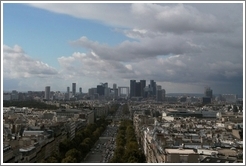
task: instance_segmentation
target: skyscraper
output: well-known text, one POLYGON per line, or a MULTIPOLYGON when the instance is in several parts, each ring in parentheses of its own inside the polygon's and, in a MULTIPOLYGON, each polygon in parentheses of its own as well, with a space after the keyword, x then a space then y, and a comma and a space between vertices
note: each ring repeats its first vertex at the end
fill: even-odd
POLYGON ((164 101, 165 99, 165 89, 160 89, 158 88, 156 92, 156 100, 159 101, 164 101))
POLYGON ((150 80, 150 86, 152 90, 152 95, 156 95, 156 82, 154 80, 150 80))
POLYGON ((82 93, 82 88, 80 86, 79 91, 81 95, 82 93))
POLYGON ((135 91, 136 87, 136 80, 130 80, 130 97, 132 97, 136 96, 136 89, 135 91))
POLYGON ((158 101, 162 101, 162 90, 160 89, 158 89, 156 93, 156 100, 158 101))
POLYGON ((69 101, 70 97, 70 87, 67 87, 66 99, 68 99, 69 101))
POLYGON ((113 84, 114 97, 117 98, 118 97, 118 93, 117 84, 113 84))
POLYGON ((162 89, 161 85, 156 85, 156 89, 157 91, 162 89))
POLYGON ((88 88, 88 93, 91 97, 92 96, 97 93, 97 88, 91 88, 89 90, 88 88))
POLYGON ((102 85, 106 88, 108 88, 108 83, 107 82, 102 85))
POLYGON ((103 85, 104 89, 104 96, 109 96, 110 90, 110 88, 108 88, 108 83, 104 83, 103 85))
POLYGON ((75 95, 76 93, 76 83, 72 83, 72 94, 75 95))
POLYGON ((166 93, 165 89, 162 89, 162 101, 165 101, 166 93))
POLYGON ((204 93, 205 97, 208 97, 212 98, 213 97, 213 93, 212 89, 209 88, 211 87, 205 87, 205 89, 204 93))
POLYGON ((117 89, 117 84, 114 83, 113 85, 113 89, 117 89))
POLYGON ((146 86, 146 80, 140 80, 141 92, 141 96, 144 97, 145 97, 145 93, 144 89, 146 86))
POLYGON ((45 99, 48 100, 50 99, 50 86, 46 86, 45 89, 45 99))
POLYGON ((140 82, 136 82, 135 87, 135 95, 136 97, 140 97, 141 95, 141 83, 140 82))
POLYGON ((99 96, 104 96, 104 86, 102 85, 97 85, 97 92, 99 96))

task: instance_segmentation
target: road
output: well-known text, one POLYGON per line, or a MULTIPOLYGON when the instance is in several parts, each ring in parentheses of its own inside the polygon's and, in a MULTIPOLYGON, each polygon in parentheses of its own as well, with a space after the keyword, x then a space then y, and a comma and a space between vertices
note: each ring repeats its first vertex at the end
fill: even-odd
MULTIPOLYGON (((106 129, 101 135, 99 139, 94 145, 93 147, 87 155, 82 163, 108 163, 113 156, 115 147, 115 140, 117 133, 119 125, 112 122, 112 123, 108 125, 106 129)), ((130 116, 128 115, 124 115, 122 111, 122 106, 120 106, 113 117, 113 120, 118 121, 122 120, 123 119, 130 119, 130 116)))

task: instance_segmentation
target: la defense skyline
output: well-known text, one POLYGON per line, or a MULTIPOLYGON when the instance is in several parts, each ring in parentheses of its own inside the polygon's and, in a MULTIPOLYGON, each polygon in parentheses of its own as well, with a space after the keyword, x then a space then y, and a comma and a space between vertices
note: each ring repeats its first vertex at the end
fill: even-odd
MULTIPOLYGON (((124 86, 117 87, 117 84, 113 83, 113 88, 108 87, 108 83, 100 83, 96 88, 92 88, 88 90, 88 94, 90 94, 90 90, 92 90, 92 95, 96 93, 97 94, 100 96, 108 96, 112 89, 115 97, 122 95, 120 94, 125 94, 129 97, 131 98, 134 97, 142 97, 144 98, 152 96, 157 96, 157 100, 158 100, 162 101, 165 96, 165 90, 160 88, 162 87, 161 86, 156 84, 157 83, 153 80, 150 80, 150 83, 147 87, 146 84, 146 80, 140 80, 140 82, 136 82, 136 80, 130 80, 130 87, 124 86), (125 92, 123 92, 124 90, 125 88, 125 92), (130 88, 130 92, 129 89, 129 87, 130 88), (157 94, 160 93, 159 95, 157 94)), ((68 85, 66 93, 66 98, 68 99, 70 98, 70 94, 75 97, 77 95, 76 90, 76 83, 72 83, 72 91, 70 91, 70 87, 68 85)), ((50 86, 46 86, 45 88, 45 92, 44 99, 46 100, 50 100, 51 87, 50 86)), ((82 94, 82 87, 79 88, 79 93, 82 94)))
MULTIPOLYGON (((75 96, 78 93, 82 94, 83 93, 89 93, 90 90, 94 88, 95 89, 96 87, 97 91, 96 92, 100 94, 102 92, 98 92, 98 88, 102 88, 103 94, 104 96, 104 89, 105 87, 112 90, 118 89, 118 87, 124 89, 124 88, 128 88, 129 92, 128 92, 129 97, 146 97, 150 95, 157 95, 159 89, 160 90, 164 90, 166 94, 165 86, 163 87, 153 80, 149 80, 149 84, 144 79, 138 80, 131 79, 130 81, 129 79, 129 85, 125 86, 120 86, 115 83, 112 84, 112 86, 109 86, 107 82, 103 83, 101 82, 95 86, 93 88, 93 86, 87 90, 82 91, 82 87, 76 88, 77 83, 71 83, 71 92, 70 90, 70 86, 67 86, 65 90, 61 90, 55 91, 51 89, 51 86, 47 85, 44 90, 45 94, 44 98, 47 99, 50 97, 49 94, 51 91, 56 92, 63 92, 68 94, 70 93, 75 96)), ((235 93, 213 93, 213 89, 209 86, 205 86, 201 91, 201 92, 190 93, 184 92, 177 93, 176 94, 205 94, 205 96, 211 96, 212 98, 212 94, 216 95, 223 94, 234 94, 240 97, 244 97, 235 93)), ((175 94, 174 92, 167 92, 168 93, 175 94)), ((126 90, 122 90, 125 91, 122 93, 126 93, 126 90)), ((36 90, 39 91, 41 90, 36 90)))
MULTIPOLYGON (((165 94, 173 94, 193 95, 191 94, 198 95, 203 95, 207 96, 205 92, 207 88, 213 91, 212 95, 219 95, 224 94, 235 95, 239 98, 243 98, 243 94, 223 92, 221 93, 216 92, 216 88, 207 85, 203 87, 196 92, 174 92, 166 90, 166 88, 157 82, 152 79, 146 81, 145 79, 140 79, 138 80, 134 79, 130 79, 128 85, 123 85, 115 83, 109 84, 108 82, 102 83, 104 82, 100 82, 97 84, 93 85, 87 89, 80 86, 75 82, 71 82, 71 83, 70 87, 69 85, 60 90, 56 90, 56 86, 45 85, 44 88, 35 90, 30 90, 24 91, 13 89, 9 91, 2 91, 5 93, 11 93, 12 91, 25 92, 23 93, 30 91, 42 91, 45 93, 44 98, 48 100, 51 96, 50 97, 50 92, 61 92, 67 94, 65 95, 70 95, 74 96, 77 94, 89 94, 91 89, 99 89, 97 88, 103 85, 101 84, 106 84, 107 88, 110 90, 118 89, 118 87, 128 87, 129 93, 129 97, 140 97, 155 96, 159 93, 163 93, 163 92, 158 92, 159 89, 160 90, 164 91, 164 93, 165 94), (147 81, 149 81, 149 85, 148 83, 147 81)), ((127 93, 125 88, 120 88, 123 89, 123 94, 127 93)), ((98 93, 100 94, 102 93, 97 90, 95 91, 92 92, 98 93)), ((103 96, 104 94, 104 88, 100 90, 103 91, 103 96)), ((119 93, 121 92, 116 92, 119 93)))
MULTIPOLYGON (((158 86, 154 80, 150 80, 150 83, 147 87, 146 80, 140 80, 138 83, 137 80, 130 80, 130 82, 129 86, 119 86, 124 88, 128 87, 130 89, 129 94, 131 97, 134 96, 145 96, 144 91, 144 89, 148 90, 148 87, 152 95, 156 95, 156 89, 157 91, 158 87, 162 87, 159 85, 158 86)), ((66 90, 62 91, 63 90, 56 90, 61 92, 72 93, 74 96, 77 92, 82 93, 82 88, 83 87, 79 87, 78 90, 80 91, 77 91, 76 87, 76 83, 72 83, 72 91, 70 91, 70 86, 68 86, 67 85, 66 90)), ((52 87, 48 85, 46 86, 45 87, 45 92, 48 92, 55 91, 50 88, 52 87)), ((96 85, 96 87, 101 86, 103 84, 105 87, 105 85, 109 88, 111 87, 109 87, 107 82, 103 83, 100 83, 101 85, 96 85)), ((112 85, 112 89, 118 89, 116 83, 113 83, 112 85)), ((89 91, 85 92, 85 90, 83 93, 87 93, 89 91)), ((89 87, 88 91, 90 89, 89 87)), ((46 94, 45 97, 46 99, 46 94)), ((93 88, 92 86, 91 88, 93 88)), ((172 93, 171 91, 170 93, 172 93)))
MULTIPOLYGON (((166 94, 170 93, 171 94, 204 94, 204 89, 208 88, 212 88, 214 92, 213 94, 215 95, 226 94, 234 94, 241 98, 243 98, 243 93, 239 94, 239 93, 230 92, 226 92, 216 93, 216 88, 210 87, 212 86, 207 85, 203 87, 196 92, 177 92, 167 91, 166 88, 159 84, 155 81, 151 79, 148 86, 146 80, 142 79, 138 80, 132 79, 130 81, 129 79, 129 84, 124 86, 113 82, 111 87, 108 82, 104 82, 107 83, 107 87, 109 84, 109 88, 115 89, 115 86, 126 87, 130 88, 129 89, 129 95, 130 97, 135 96, 139 96, 146 97, 146 93, 144 90, 148 91, 152 91, 154 92, 150 94, 156 95, 157 91, 156 90, 161 87, 165 90, 166 94)), ((67 86, 63 89, 57 90, 55 86, 51 86, 47 84, 44 88, 42 88, 34 90, 29 90, 25 91, 14 89, 7 91, 3 90, 4 93, 6 93, 17 90, 19 92, 38 91, 42 91, 46 92, 44 97, 45 99, 50 97, 48 92, 55 92, 72 93, 74 96, 77 92, 81 94, 84 93, 89 93, 90 88, 96 87, 101 84, 103 83, 101 82, 100 82, 94 86, 93 85, 87 89, 82 87, 83 86, 76 86, 79 85, 75 82, 71 82, 71 86, 67 86)))

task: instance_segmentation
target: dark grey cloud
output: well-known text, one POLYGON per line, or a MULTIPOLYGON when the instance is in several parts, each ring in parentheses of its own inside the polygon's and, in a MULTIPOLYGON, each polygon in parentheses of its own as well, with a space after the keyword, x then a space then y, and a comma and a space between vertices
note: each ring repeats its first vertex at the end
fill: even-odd
MULTIPOLYGON (((133 4, 129 3, 121 4, 107 3, 103 4, 78 3, 73 4, 41 3, 34 3, 29 5, 44 9, 54 12, 58 13, 67 14, 79 18, 96 20, 108 25, 115 27, 135 28, 140 29, 145 29, 149 31, 179 33, 183 33, 191 31, 208 33, 215 32, 228 31, 229 27, 225 26, 227 19, 220 19, 215 15, 219 12, 214 12, 218 9, 222 10, 223 6, 227 6, 229 5, 220 4, 217 8, 213 9, 213 12, 208 12, 200 9, 203 4, 194 5, 190 4, 175 4, 161 3, 157 4, 145 3, 135 3, 133 4)), ((240 9, 240 6, 236 8, 240 9)), ((228 10, 232 8, 229 7, 228 10)), ((230 17, 234 18, 233 16, 230 17)))
POLYGON ((196 53, 201 51, 201 46, 195 44, 190 39, 175 35, 169 34, 163 36, 152 38, 145 38, 140 41, 125 41, 118 45, 113 47, 107 45, 92 41, 85 37, 81 37, 81 38, 75 41, 71 42, 72 45, 80 46, 89 50, 93 51, 103 59, 107 60, 124 61, 126 62, 148 58, 155 57, 159 55, 180 54, 190 53, 191 52, 196 53))
POLYGON ((206 12, 202 12, 193 7, 189 5, 184 4, 170 5, 172 6, 167 5, 153 4, 141 4, 137 3, 131 5, 131 10, 135 19, 137 23, 136 28, 144 28, 153 31, 179 33, 177 34, 188 32, 200 32, 207 33, 216 32, 227 31, 228 28, 221 29, 221 25, 222 26, 227 24, 221 20, 217 18, 212 14, 206 12))
MULTIPOLYGON (((229 90, 236 93, 242 93, 243 73, 243 4, 235 3, 210 3, 202 4, 204 3, 169 4, 165 3, 153 4, 148 3, 124 4, 98 4, 31 4, 33 6, 58 13, 66 14, 83 19, 92 19, 107 25, 111 28, 115 29, 115 33, 121 33, 130 38, 114 46, 97 42, 90 39, 85 36, 74 39, 69 43, 73 46, 79 46, 88 50, 84 53, 76 53, 58 58, 61 68, 58 74, 69 76, 65 79, 72 79, 81 76, 85 77, 115 81, 115 80, 144 79, 148 80, 152 79, 156 80, 160 84, 167 85, 172 89, 179 89, 188 87, 192 90, 191 85, 200 86, 203 92, 203 86, 210 86, 219 92, 227 91, 229 90)), ((21 62, 24 66, 34 61, 26 56, 24 52, 21 48, 15 48, 7 48, 4 50, 10 54, 17 54, 26 60, 21 62)), ((57 71, 43 63, 33 63, 44 73, 55 74, 57 71)), ((25 73, 36 75, 38 70, 24 69, 25 73)), ((5 58, 14 59, 13 56, 5 58)))

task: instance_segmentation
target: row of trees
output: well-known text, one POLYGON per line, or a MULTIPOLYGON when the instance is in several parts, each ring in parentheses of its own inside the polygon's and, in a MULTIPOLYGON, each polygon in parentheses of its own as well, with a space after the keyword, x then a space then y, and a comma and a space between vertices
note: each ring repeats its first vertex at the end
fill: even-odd
POLYGON ((59 144, 59 154, 56 153, 51 156, 45 160, 44 161, 44 162, 51 163, 79 163, 82 161, 98 139, 102 133, 106 128, 108 124, 106 120, 105 119, 101 119, 96 122, 96 123, 88 125, 88 126, 80 131, 77 132, 74 139, 72 140, 66 139, 59 144))
POLYGON ((35 101, 35 100, 19 101, 8 101, 4 100, 3 103, 3 107, 10 107, 12 106, 17 107, 21 107, 19 108, 24 107, 32 108, 45 109, 58 109, 58 107, 54 105, 49 105, 42 102, 35 101))
POLYGON ((118 109, 120 105, 118 104, 114 104, 109 107, 109 112, 108 110, 109 114, 110 115, 114 115, 118 109))
POLYGON ((116 149, 115 149, 113 158, 109 161, 112 163, 142 163, 146 162, 146 160, 145 156, 141 150, 140 149, 135 136, 135 132, 133 126, 133 122, 130 120, 123 120, 120 125, 119 128, 116 138, 116 149))
POLYGON ((129 109, 128 104, 124 104, 122 108, 122 110, 123 114, 128 115, 130 113, 129 109))

